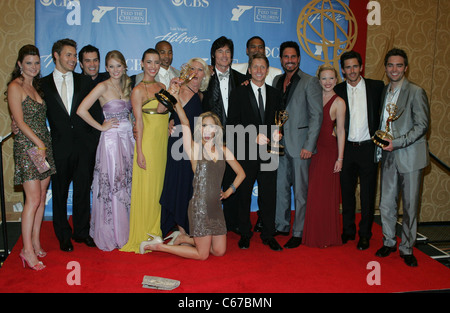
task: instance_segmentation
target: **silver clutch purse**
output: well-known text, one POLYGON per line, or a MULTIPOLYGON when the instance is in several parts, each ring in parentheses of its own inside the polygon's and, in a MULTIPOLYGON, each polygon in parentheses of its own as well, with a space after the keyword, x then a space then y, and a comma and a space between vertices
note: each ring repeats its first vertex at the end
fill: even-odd
POLYGON ((146 276, 148 275, 144 276, 142 284, 143 288, 157 289, 160 290, 172 290, 176 288, 180 285, 180 281, 171 279, 153 276, 146 276))
POLYGON ((28 154, 31 160, 36 167, 39 173, 41 174, 49 170, 50 166, 46 159, 40 154, 39 155, 38 148, 34 147, 27 150, 27 154, 28 154))

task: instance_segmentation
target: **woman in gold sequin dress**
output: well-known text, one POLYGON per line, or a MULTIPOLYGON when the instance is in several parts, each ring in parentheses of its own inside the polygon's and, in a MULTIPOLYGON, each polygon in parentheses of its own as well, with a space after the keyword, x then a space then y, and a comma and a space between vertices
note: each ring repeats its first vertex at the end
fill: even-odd
POLYGON ((39 88, 38 81, 40 74, 40 58, 39 51, 34 45, 25 45, 19 50, 19 54, 9 82, 6 94, 8 105, 14 121, 19 130, 14 139, 14 153, 15 167, 14 184, 23 186, 26 198, 22 214, 21 226, 22 230, 23 248, 20 255, 23 264, 34 270, 41 270, 46 267, 38 259, 46 256, 46 252, 42 248, 40 242, 40 232, 45 206, 46 193, 50 180, 50 176, 56 172, 52 152, 51 137, 46 125, 46 114, 47 108, 39 88), (36 146, 39 154, 47 159, 50 169, 41 174, 37 169, 26 151, 36 146))
POLYGON ((155 94, 165 87, 162 83, 156 82, 155 77, 160 67, 160 55, 155 49, 149 49, 144 52, 141 65, 144 70, 143 80, 132 90, 131 101, 134 115, 136 119, 136 142, 134 156, 130 213, 130 229, 128 242, 119 250, 122 251, 139 253, 140 243, 151 235, 158 236, 162 235, 160 226, 161 206, 159 202, 163 187, 167 155, 168 133, 168 124, 169 116, 166 108, 156 100, 155 94))
MULTIPOLYGON (((223 256, 226 251, 226 235, 227 231, 221 203, 221 200, 228 198, 235 191, 245 178, 244 170, 235 158, 233 154, 222 142, 222 126, 217 115, 211 112, 201 113, 194 128, 194 140, 191 134, 190 124, 179 98, 175 109, 181 121, 183 136, 183 147, 190 160, 194 174, 193 185, 193 196, 190 201, 188 210, 189 222, 189 233, 191 237, 186 235, 178 236, 172 245, 164 244, 160 237, 153 236, 152 240, 142 242, 140 248, 141 253, 151 250, 165 252, 187 258, 199 260, 206 260, 210 254, 217 256, 223 256), (236 174, 234 181, 226 190, 221 190, 222 181, 226 163, 230 165, 236 174)), ((169 91, 176 96, 178 92, 179 81, 175 84, 171 84, 169 91)), ((172 82, 177 81, 176 77, 172 82)))

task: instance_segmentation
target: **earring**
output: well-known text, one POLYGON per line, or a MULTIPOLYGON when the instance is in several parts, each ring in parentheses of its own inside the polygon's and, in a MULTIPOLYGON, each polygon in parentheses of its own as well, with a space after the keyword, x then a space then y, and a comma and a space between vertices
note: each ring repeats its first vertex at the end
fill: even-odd
POLYGON ((20 69, 20 74, 23 74, 23 70, 21 66, 20 69))

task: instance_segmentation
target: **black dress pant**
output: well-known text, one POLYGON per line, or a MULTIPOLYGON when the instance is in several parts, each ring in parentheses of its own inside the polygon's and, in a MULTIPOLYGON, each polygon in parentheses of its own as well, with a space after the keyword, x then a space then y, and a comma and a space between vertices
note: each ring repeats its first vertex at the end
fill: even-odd
POLYGON ((55 159, 56 169, 57 173, 53 175, 51 180, 52 186, 53 223, 55 234, 59 241, 65 241, 71 238, 85 238, 89 236, 90 220, 90 194, 95 162, 95 152, 86 151, 75 151, 68 158, 55 159), (67 203, 69 188, 72 181, 73 185, 73 192, 72 197, 73 201, 72 212, 73 231, 68 221, 67 210, 67 203))
POLYGON ((370 140, 360 143, 346 142, 344 153, 343 167, 340 176, 342 199, 343 233, 347 235, 354 236, 356 232, 355 216, 356 210, 356 199, 355 194, 358 178, 360 182, 360 194, 361 216, 359 227, 358 236, 370 239, 372 235, 372 229, 376 191, 377 172, 378 164, 374 162, 375 145, 370 140))
POLYGON ((242 236, 251 236, 252 234, 251 230, 252 228, 250 217, 252 194, 255 182, 257 182, 258 190, 258 199, 259 215, 262 221, 263 227, 261 234, 261 239, 266 239, 272 237, 275 231, 276 196, 276 183, 277 171, 265 171, 261 170, 261 161, 255 160, 239 161, 246 173, 246 177, 241 185, 240 185, 236 194, 239 200, 239 229, 242 236))
MULTIPOLYGON (((238 200, 235 193, 226 199, 222 201, 224 216, 226 222, 226 226, 228 231, 237 231, 238 227, 238 200)), ((235 172, 227 162, 222 183, 222 191, 226 191, 233 182, 236 176, 235 172)))

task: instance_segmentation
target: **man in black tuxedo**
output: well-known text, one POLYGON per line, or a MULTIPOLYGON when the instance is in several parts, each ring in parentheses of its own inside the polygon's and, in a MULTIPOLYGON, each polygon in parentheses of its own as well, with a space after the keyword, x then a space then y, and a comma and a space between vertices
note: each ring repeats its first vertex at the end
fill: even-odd
POLYGON ((264 244, 268 245, 272 250, 281 251, 281 247, 273 236, 275 232, 276 188, 276 183, 278 162, 270 162, 278 156, 267 153, 267 146, 272 138, 277 137, 278 132, 274 127, 276 111, 280 109, 282 100, 281 93, 276 89, 264 83, 269 69, 269 62, 266 56, 260 53, 250 57, 248 69, 251 76, 250 83, 238 87, 231 91, 227 122, 228 126, 235 126, 235 146, 245 145, 245 156, 242 158, 242 150, 237 151, 236 157, 246 173, 246 177, 236 194, 237 200, 239 228, 241 238, 238 244, 241 249, 249 248, 251 233, 250 211, 252 192, 256 180, 258 184, 258 205, 263 227, 261 233, 261 238, 264 244), (271 134, 276 132, 275 137, 271 134))
MULTIPOLYGON (((56 41, 52 48, 52 55, 55 66, 54 72, 41 79, 41 86, 44 93, 44 99, 47 105, 47 116, 51 132, 53 150, 57 173, 52 176, 53 223, 56 236, 60 242, 60 248, 64 251, 73 251, 72 238, 77 242, 83 242, 90 246, 95 246, 93 240, 89 235, 90 211, 90 191, 95 161, 96 148, 99 140, 99 132, 88 125, 76 114, 77 108, 84 98, 91 90, 94 85, 92 79, 85 75, 79 74, 73 72, 77 63, 76 42, 70 39, 64 39, 56 41), (73 233, 67 218, 67 202, 69 187, 73 181, 73 233)), ((102 123, 102 111, 98 104, 93 106, 90 112, 98 121, 102 123)))
POLYGON ((347 80, 335 86, 335 92, 346 102, 346 119, 345 123, 346 139, 343 164, 340 176, 342 199, 343 230, 342 237, 343 243, 355 239, 356 232, 355 215, 356 205, 355 192, 358 176, 360 181, 361 220, 359 224, 359 239, 357 247, 360 251, 369 248, 369 241, 372 235, 372 230, 376 190, 377 173, 378 165, 374 157, 375 145, 371 139, 379 125, 380 115, 381 96, 384 86, 383 81, 367 79, 361 76, 363 68, 362 59, 359 53, 354 51, 349 51, 342 54, 340 59, 342 72, 347 80))
MULTIPOLYGON (((232 90, 247 80, 246 76, 231 68, 231 63, 233 59, 234 45, 232 40, 222 36, 214 41, 211 48, 211 64, 213 67, 213 74, 211 78, 207 89, 204 93, 202 104, 203 112, 211 111, 217 114, 223 126, 227 125, 227 119, 229 100, 229 96, 232 90)), ((227 199, 223 201, 223 206, 227 229, 233 231, 238 232, 237 218, 236 199, 234 194, 227 199)), ((222 184, 225 191, 235 179, 235 174, 231 167, 227 164, 222 184)), ((224 143, 226 140, 226 133, 224 130, 224 143)))

